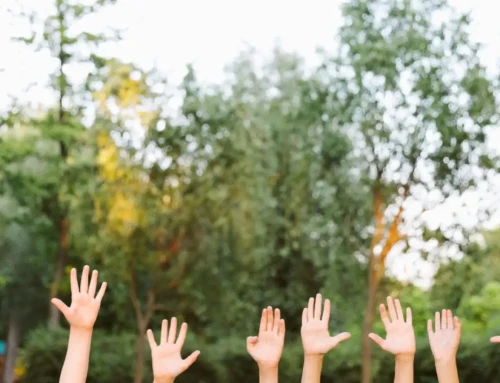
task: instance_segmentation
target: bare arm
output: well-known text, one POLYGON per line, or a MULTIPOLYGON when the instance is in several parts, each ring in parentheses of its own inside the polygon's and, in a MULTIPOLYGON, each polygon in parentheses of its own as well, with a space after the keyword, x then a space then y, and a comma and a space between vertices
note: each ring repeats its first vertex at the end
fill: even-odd
POLYGON ((342 333, 332 337, 329 332, 328 328, 331 308, 329 299, 325 300, 323 308, 321 294, 317 294, 315 299, 310 297, 308 307, 303 310, 302 321, 301 335, 304 352, 304 363, 301 383, 319 383, 321 375, 324 354, 330 351, 343 341, 350 337, 350 333, 342 333))
POLYGON ((382 303, 380 306, 380 313, 387 335, 386 340, 375 334, 369 334, 369 337, 385 351, 389 352, 395 356, 395 383, 412 383, 414 379, 413 368, 413 364, 416 347, 415 337, 412 322, 412 315, 410 307, 406 309, 406 321, 399 300, 393 301, 392 297, 387 297, 388 313, 386 308, 382 303))
POLYGON ((439 383, 459 383, 458 371, 456 361, 456 354, 458 350, 461 334, 461 324, 458 317, 453 317, 451 310, 442 310, 442 313, 436 312, 435 316, 434 331, 431 319, 428 322, 428 332, 430 345, 435 361, 436 371, 439 383))
POLYGON ((72 302, 70 307, 66 306, 63 302, 58 299, 53 299, 52 303, 61 311, 68 321, 70 325, 70 332, 66 357, 62 369, 59 383, 85 383, 87 377, 92 334, 93 328, 107 284, 103 283, 97 295, 96 294, 98 274, 96 270, 93 271, 91 280, 89 286, 89 267, 85 266, 82 273, 82 277, 80 286, 78 286, 77 275, 75 268, 71 270, 71 282, 72 302))
POLYGON ((281 357, 284 345, 285 333, 285 323, 281 316, 280 309, 275 309, 273 313, 272 306, 262 310, 258 336, 249 337, 247 340, 247 350, 257 364, 259 369, 259 383, 278 383, 278 367, 281 357))

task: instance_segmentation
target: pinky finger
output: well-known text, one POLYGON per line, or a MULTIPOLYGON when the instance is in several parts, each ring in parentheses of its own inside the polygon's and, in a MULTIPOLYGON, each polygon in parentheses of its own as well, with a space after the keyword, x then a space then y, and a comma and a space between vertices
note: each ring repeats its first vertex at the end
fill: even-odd
POLYGON ((433 329, 432 320, 429 319, 427 322, 427 330, 429 335, 433 334, 433 329))
POLYGON ((151 329, 148 329, 147 332, 147 336, 149 344, 151 348, 152 349, 157 346, 156 342, 154 338, 154 335, 151 329))
POLYGON ((103 282, 96 297, 96 300, 100 302, 101 302, 103 298, 107 287, 107 283, 105 282, 103 282))

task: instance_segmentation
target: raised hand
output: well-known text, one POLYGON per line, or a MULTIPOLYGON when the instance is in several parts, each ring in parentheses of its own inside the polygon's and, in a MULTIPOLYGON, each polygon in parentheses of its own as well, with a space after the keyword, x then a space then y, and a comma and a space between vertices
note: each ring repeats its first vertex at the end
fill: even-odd
POLYGON ((405 321, 402 308, 399 300, 393 301, 392 297, 387 297, 387 304, 389 312, 389 316, 386 308, 382 303, 380 306, 380 315, 387 334, 385 339, 374 333, 369 334, 369 337, 384 350, 396 356, 401 355, 414 355, 416 350, 416 345, 414 332, 412 324, 412 315, 410 307, 406 309, 406 321, 405 321))
POLYGON ((427 324, 429 340, 432 352, 436 361, 443 360, 454 360, 458 350, 461 334, 461 324, 458 317, 453 317, 451 310, 442 310, 442 313, 436 312, 435 317, 434 332, 433 329, 433 325, 432 320, 428 320, 428 324, 427 324))
POLYGON ((247 338, 247 351, 257 363, 260 368, 268 368, 272 369, 277 368, 283 351, 285 334, 285 322, 280 316, 280 309, 275 309, 273 314, 273 308, 270 306, 262 311, 258 336, 254 336, 247 338))
POLYGON ((302 318, 301 337, 305 356, 323 355, 330 351, 341 342, 349 338, 350 334, 346 332, 331 337, 328 328, 331 308, 329 299, 325 300, 324 309, 322 306, 322 298, 321 294, 317 294, 315 299, 311 297, 308 303, 308 307, 303 310, 302 318))
POLYGON ((168 331, 168 320, 162 320, 160 344, 156 344, 152 329, 147 330, 147 335, 152 354, 152 364, 155 383, 168 383, 173 382, 175 378, 189 368, 198 358, 200 351, 195 351, 189 355, 186 359, 182 359, 181 350, 184 344, 187 332, 187 324, 183 323, 181 326, 177 340, 176 341, 177 325, 177 321, 175 317, 171 319, 170 328, 168 331))
POLYGON ((76 269, 73 268, 70 275, 72 300, 69 307, 60 300, 56 298, 51 299, 51 303, 55 305, 67 319, 71 327, 75 329, 83 329, 87 330, 92 329, 97 317, 102 299, 105 293, 107 284, 103 282, 96 296, 98 276, 97 270, 94 270, 89 285, 89 266, 85 266, 82 273, 80 286, 78 285, 76 269))

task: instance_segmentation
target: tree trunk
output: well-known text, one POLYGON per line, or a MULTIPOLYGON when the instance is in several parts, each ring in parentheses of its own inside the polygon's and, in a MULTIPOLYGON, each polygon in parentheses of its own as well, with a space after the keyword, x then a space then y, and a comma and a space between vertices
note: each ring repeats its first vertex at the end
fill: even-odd
POLYGON ((17 354, 20 338, 20 326, 16 316, 14 312, 12 312, 9 319, 8 330, 7 342, 7 346, 4 366, 3 383, 15 383, 15 366, 16 362, 17 354))
MULTIPOLYGON (((64 273, 65 268, 68 260, 69 232, 70 227, 69 222, 66 218, 60 220, 58 229, 59 233, 59 247, 57 263, 53 281, 51 288, 51 298, 58 296, 59 289, 64 273)), ((48 323, 49 329, 54 329, 60 326, 60 312, 54 305, 50 304, 48 323)))
POLYGON ((385 265, 379 263, 379 259, 372 254, 370 255, 369 274, 368 297, 365 309, 365 313, 362 334, 362 383, 371 383, 372 380, 371 371, 372 341, 368 337, 372 330, 375 318, 376 301, 378 288, 383 275, 383 269, 380 269, 385 265))
MULTIPOLYGON (((144 375, 144 361, 145 345, 145 341, 144 336, 145 330, 140 329, 137 337, 136 348, 135 372, 134 383, 142 383, 144 375)), ((141 327, 143 326, 138 326, 141 327)))

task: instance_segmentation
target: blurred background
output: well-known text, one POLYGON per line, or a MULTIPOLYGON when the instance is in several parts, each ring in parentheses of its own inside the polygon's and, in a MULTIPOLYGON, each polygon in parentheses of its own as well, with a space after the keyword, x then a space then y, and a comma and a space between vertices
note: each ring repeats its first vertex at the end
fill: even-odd
POLYGON ((378 0, 242 1, 64 0, 3 0, 0 6, 0 368, 4 382, 57 382, 67 346, 68 325, 49 301, 54 295, 70 303, 69 270, 89 263, 109 285, 94 332, 88 382, 139 383, 152 381, 148 347, 144 335, 148 328, 159 330, 161 319, 175 316, 191 326, 185 352, 201 349, 201 357, 178 382, 257 382, 257 367, 245 351, 246 336, 255 335, 263 306, 280 307, 287 323, 286 345, 280 368, 281 379, 299 381, 302 365, 300 334, 301 310, 317 291, 332 300, 331 332, 350 331, 354 336, 329 354, 322 370, 325 381, 392 383, 393 358, 373 348, 365 334, 374 331, 384 335, 376 307, 390 294, 412 308, 418 343, 415 370, 415 383, 437 382, 425 326, 436 310, 451 309, 463 320, 463 334, 458 359, 461 382, 488 383, 500 379, 500 345, 489 345, 490 335, 500 335, 500 211, 499 52, 498 3, 484 0, 378 0))

